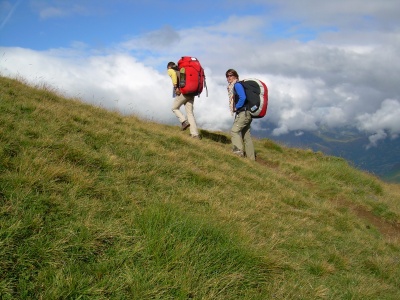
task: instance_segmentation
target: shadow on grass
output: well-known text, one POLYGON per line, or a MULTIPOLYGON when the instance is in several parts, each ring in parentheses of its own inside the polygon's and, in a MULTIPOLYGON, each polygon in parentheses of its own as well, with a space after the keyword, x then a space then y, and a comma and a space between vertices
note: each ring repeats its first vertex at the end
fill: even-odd
POLYGON ((209 139, 214 141, 217 142, 225 144, 230 144, 231 142, 231 141, 230 137, 225 136, 227 135, 211 132, 210 132, 206 130, 200 130, 200 134, 201 134, 203 138, 209 139))

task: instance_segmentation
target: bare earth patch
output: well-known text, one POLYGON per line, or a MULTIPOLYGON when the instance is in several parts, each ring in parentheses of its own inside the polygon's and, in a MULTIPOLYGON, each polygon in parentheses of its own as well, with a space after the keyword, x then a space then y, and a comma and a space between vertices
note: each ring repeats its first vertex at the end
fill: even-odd
MULTIPOLYGON (((345 207, 351 210, 354 214, 376 227, 381 234, 387 237, 392 238, 400 238, 400 223, 392 223, 381 218, 375 215, 363 207, 350 202, 343 199, 340 200, 333 201, 340 207, 345 207)), ((366 226, 369 228, 369 225, 366 226)))
MULTIPOLYGON (((356 204, 350 202, 344 199, 338 200, 335 199, 334 201, 332 200, 337 206, 347 208, 360 218, 371 224, 372 226, 376 227, 379 232, 384 236, 390 238, 396 238, 396 239, 400 238, 400 223, 392 223, 382 218, 375 215, 363 207, 356 204)), ((265 160, 257 156, 256 162, 267 167, 274 168, 278 168, 279 164, 271 161, 265 160)), ((368 229, 370 225, 367 225, 368 229)))

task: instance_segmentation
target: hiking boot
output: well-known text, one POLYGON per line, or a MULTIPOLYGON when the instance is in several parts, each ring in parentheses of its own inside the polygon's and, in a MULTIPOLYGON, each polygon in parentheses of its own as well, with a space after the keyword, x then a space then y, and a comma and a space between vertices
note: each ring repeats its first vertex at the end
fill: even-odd
POLYGON ((244 157, 244 154, 242 150, 236 149, 232 151, 233 153, 234 154, 240 157, 244 157))
POLYGON ((201 140, 203 138, 199 135, 191 135, 192 138, 201 140))
POLYGON ((181 130, 183 131, 187 129, 190 125, 188 121, 184 120, 186 121, 182 122, 181 126, 181 130))

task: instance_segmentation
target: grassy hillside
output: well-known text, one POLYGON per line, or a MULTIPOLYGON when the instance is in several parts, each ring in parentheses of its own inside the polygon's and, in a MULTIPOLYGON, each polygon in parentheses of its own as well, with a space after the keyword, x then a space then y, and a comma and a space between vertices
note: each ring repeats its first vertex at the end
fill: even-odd
POLYGON ((342 159, 304 150, 286 148, 266 139, 255 141, 258 161, 252 162, 230 154, 229 136, 223 133, 202 131, 204 137, 201 141, 192 139, 177 126, 162 125, 87 105, 77 100, 63 98, 46 87, 29 87, 19 81, 0 77, 0 295, 4 299, 400 299, 400 186, 387 183, 351 167, 342 159))

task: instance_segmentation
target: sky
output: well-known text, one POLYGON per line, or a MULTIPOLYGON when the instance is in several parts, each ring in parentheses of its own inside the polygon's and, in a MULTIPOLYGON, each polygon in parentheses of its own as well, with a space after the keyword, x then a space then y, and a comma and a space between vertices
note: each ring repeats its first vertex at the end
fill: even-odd
POLYGON ((171 81, 166 72, 168 61, 176 62, 183 56, 194 56, 201 62, 206 74, 207 89, 195 101, 195 114, 198 125, 202 129, 228 132, 233 122, 229 109, 225 71, 232 68, 237 71, 241 79, 257 78, 265 82, 269 90, 269 103, 266 118, 252 120, 253 132, 277 136, 293 133, 297 135, 320 128, 337 129, 354 129, 369 136, 370 146, 378 146, 383 139, 397 139, 400 132, 400 2, 396 0, 340 0, 332 1, 310 0, 204 0, 200 1, 132 0, 0 0, 0 75, 23 80, 32 85, 48 87, 67 97, 74 98, 127 115, 134 115, 164 124, 180 125, 171 110, 172 102, 171 81))

